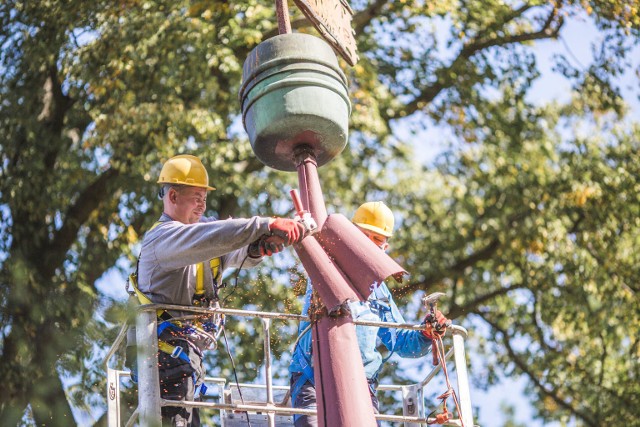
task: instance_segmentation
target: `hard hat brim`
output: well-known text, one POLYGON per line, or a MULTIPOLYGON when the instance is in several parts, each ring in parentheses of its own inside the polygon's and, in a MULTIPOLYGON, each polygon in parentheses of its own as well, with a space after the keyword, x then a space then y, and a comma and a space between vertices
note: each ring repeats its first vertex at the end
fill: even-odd
POLYGON ((187 183, 176 181, 173 182, 164 180, 165 181, 158 180, 157 183, 160 184, 176 185, 181 186, 195 187, 200 188, 204 188, 208 191, 210 191, 217 190, 215 189, 217 188, 206 185, 202 185, 190 183, 187 183))
POLYGON ((374 232, 386 237, 392 237, 392 233, 385 231, 381 228, 364 223, 355 223, 354 221, 354 224, 364 229, 366 229, 374 232))

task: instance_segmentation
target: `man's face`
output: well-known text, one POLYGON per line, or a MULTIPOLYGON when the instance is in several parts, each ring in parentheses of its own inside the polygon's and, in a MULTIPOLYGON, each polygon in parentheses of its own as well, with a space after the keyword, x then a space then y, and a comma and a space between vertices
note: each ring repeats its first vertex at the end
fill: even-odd
POLYGON ((188 187, 171 188, 168 195, 170 203, 173 208, 173 213, 172 218, 187 224, 191 224, 199 222, 205 210, 206 206, 207 193, 206 189, 197 187, 188 187))
POLYGON ((388 237, 381 234, 364 228, 358 227, 371 241, 384 251, 385 251, 389 248, 388 241, 388 237))

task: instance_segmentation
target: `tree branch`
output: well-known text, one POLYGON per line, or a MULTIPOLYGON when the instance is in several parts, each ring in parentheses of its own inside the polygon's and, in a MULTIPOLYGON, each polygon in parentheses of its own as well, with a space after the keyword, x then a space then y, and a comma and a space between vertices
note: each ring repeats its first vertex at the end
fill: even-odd
POLYGON ((58 71, 55 65, 48 66, 47 75, 43 89, 44 94, 42 100, 43 108, 38 116, 38 120, 43 123, 47 133, 55 138, 57 143, 47 147, 47 154, 44 158, 44 163, 47 169, 51 170, 54 166, 64 140, 61 138, 64 125, 65 118, 74 101, 63 93, 61 84, 58 77, 58 71))
POLYGON ((105 198, 105 194, 109 186, 119 175, 119 171, 114 168, 109 168, 104 172, 80 194, 77 200, 67 211, 63 225, 58 229, 53 238, 46 251, 47 255, 44 262, 40 264, 42 277, 50 277, 58 267, 62 264, 67 252, 77 237, 77 234, 81 226, 86 222, 89 217, 98 207, 105 198))
POLYGON ((419 282, 411 283, 397 291, 397 295, 401 297, 420 289, 425 289, 439 282, 446 277, 456 273, 461 274, 466 268, 475 264, 480 261, 488 259, 493 255, 500 246, 500 241, 496 238, 488 244, 488 245, 469 256, 460 260, 450 267, 437 272, 424 280, 419 282))
POLYGON ((361 11, 354 14, 352 20, 352 26, 355 32, 356 36, 364 31, 365 27, 370 23, 372 19, 376 17, 386 4, 389 3, 389 0, 376 0, 367 7, 367 8, 361 11))
POLYGON ((24 369, 20 361, 23 356, 19 356, 19 351, 20 341, 25 338, 19 334, 15 329, 15 325, 12 325, 12 330, 2 339, 2 352, 0 356, 0 377, 6 379, 3 382, 6 388, 12 392, 8 393, 2 393, 0 397, 0 425, 14 426, 17 425, 24 414, 28 401, 28 395, 27 386, 23 381, 17 382, 11 379, 16 376, 16 372, 20 372, 24 369))
POLYGON ((543 327, 539 324, 538 320, 539 316, 538 317, 539 312, 538 307, 539 307, 538 300, 534 292, 534 301, 533 305, 534 313, 532 314, 532 318, 533 324, 538 341, 540 343, 541 347, 544 351, 549 351, 558 352, 559 350, 554 346, 548 343, 544 336, 544 331, 543 327))
POLYGON ((489 301, 499 296, 504 295, 514 290, 526 288, 524 284, 521 283, 496 289, 486 294, 482 295, 467 303, 461 306, 454 304, 448 314, 448 318, 454 319, 462 315, 477 311, 477 308, 489 301))
MULTIPOLYGON (((458 55, 449 66, 437 72, 440 76, 436 82, 424 88, 418 96, 393 116, 388 117, 388 119, 410 115, 432 101, 442 90, 454 85, 455 79, 447 76, 457 73, 451 73, 452 70, 462 69, 468 60, 477 53, 483 50, 493 47, 542 39, 554 38, 558 37, 560 29, 564 23, 563 17, 558 14, 559 10, 555 7, 549 15, 540 29, 534 32, 511 35, 499 38, 498 37, 490 39, 477 38, 464 45, 458 55)), ((510 15, 509 20, 513 19, 519 15, 515 13, 510 15)), ((525 9, 520 11, 523 13, 525 9)))
MULTIPOLYGON (((32 395, 30 401, 31 407, 36 425, 63 425, 68 423, 61 420, 73 420, 73 413, 69 402, 65 397, 65 391, 61 380, 54 366, 49 369, 43 370, 43 375, 38 378, 38 383, 31 386, 31 391, 32 395)), ((46 330, 52 328, 42 328, 46 330)), ((56 360, 48 358, 47 360, 56 360)))
POLYGON ((552 399, 556 404, 582 419, 586 425, 593 427, 598 427, 599 425, 596 421, 592 419, 590 415, 574 407, 568 402, 564 400, 553 390, 548 390, 536 374, 536 373, 529 369, 529 365, 526 361, 522 360, 513 348, 508 338, 510 333, 503 329, 494 322, 481 315, 483 320, 502 335, 502 341, 512 362, 517 366, 520 371, 524 373, 539 391, 544 395, 552 399))

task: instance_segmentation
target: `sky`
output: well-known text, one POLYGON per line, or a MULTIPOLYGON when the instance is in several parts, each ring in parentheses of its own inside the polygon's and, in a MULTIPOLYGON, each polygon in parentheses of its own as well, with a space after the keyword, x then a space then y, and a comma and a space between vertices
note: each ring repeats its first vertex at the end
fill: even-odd
MULTIPOLYGON (((533 85, 529 92, 528 101, 541 105, 554 101, 564 102, 569 100, 571 95, 571 87, 569 82, 560 74, 553 71, 553 56, 557 54, 563 54, 567 56, 571 64, 582 69, 586 69, 592 61, 591 43, 597 43, 601 37, 595 26, 585 19, 576 18, 566 22, 561 38, 557 41, 549 40, 541 40, 534 43, 533 48, 539 68, 541 72, 541 76, 533 85)), ((394 131, 403 140, 413 142, 417 158, 426 164, 433 162, 437 156, 449 147, 449 142, 456 139, 453 135, 445 129, 431 122, 427 129, 416 136, 412 136, 407 129, 398 126, 394 127, 394 131)), ((619 81, 622 92, 631 110, 630 116, 636 119, 640 116, 640 89, 638 76, 640 68, 640 46, 636 48, 630 57, 631 64, 627 72, 619 81)))

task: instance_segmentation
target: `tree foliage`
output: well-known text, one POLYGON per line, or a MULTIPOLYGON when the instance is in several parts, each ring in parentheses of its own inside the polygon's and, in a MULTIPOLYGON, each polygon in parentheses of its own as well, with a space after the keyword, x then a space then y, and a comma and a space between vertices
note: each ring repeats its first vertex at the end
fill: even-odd
MULTIPOLYGON (((384 199, 394 209, 400 222, 391 253, 412 274, 409 281, 393 290, 404 303, 414 292, 446 291, 445 308, 457 323, 478 328, 472 375, 481 386, 489 386, 502 376, 526 376, 537 417, 546 420, 575 420, 577 425, 637 424, 635 410, 640 403, 639 368, 640 307, 638 303, 640 223, 639 125, 628 119, 621 78, 629 70, 640 27, 638 2, 573 0, 516 2, 465 0, 361 0, 352 2, 360 62, 347 69, 352 105, 350 144, 340 156, 319 170, 329 210, 349 214, 363 200, 384 199), (591 64, 576 64, 570 52, 557 56, 554 70, 574 88, 571 100, 540 105, 530 101, 541 71, 533 47, 558 43, 568 22, 587 19, 599 31, 591 64), (418 164, 412 145, 429 126, 438 126, 449 139, 451 148, 429 165, 418 164)), ((155 182, 162 161, 177 153, 192 152, 204 159, 217 190, 210 199, 209 213, 218 217, 292 214, 286 190, 296 186, 296 175, 267 169, 256 159, 240 126, 238 94, 243 60, 254 46, 277 32, 274 4, 262 1, 10 1, 0 3, 0 216, 1 377, 6 388, 0 399, 1 425, 18 425, 26 414, 37 424, 68 425, 74 408, 104 408, 104 380, 99 361, 125 316, 123 302, 106 296, 96 284, 113 266, 126 271, 134 260, 140 237, 159 215, 155 182)), ((229 277, 226 305, 296 313, 300 309, 294 294, 304 280, 302 268, 286 257, 268 261, 260 270, 229 277)), ((257 324, 230 322, 229 335, 242 380, 256 378, 262 355, 255 347, 257 324)), ((221 352, 209 355, 213 373, 231 376, 228 358, 221 352)), ((273 351, 285 367, 292 336, 274 337, 273 351)), ((301 14, 291 8, 294 31, 315 32, 301 14)), ((417 151, 430 143, 418 142, 417 151)))

